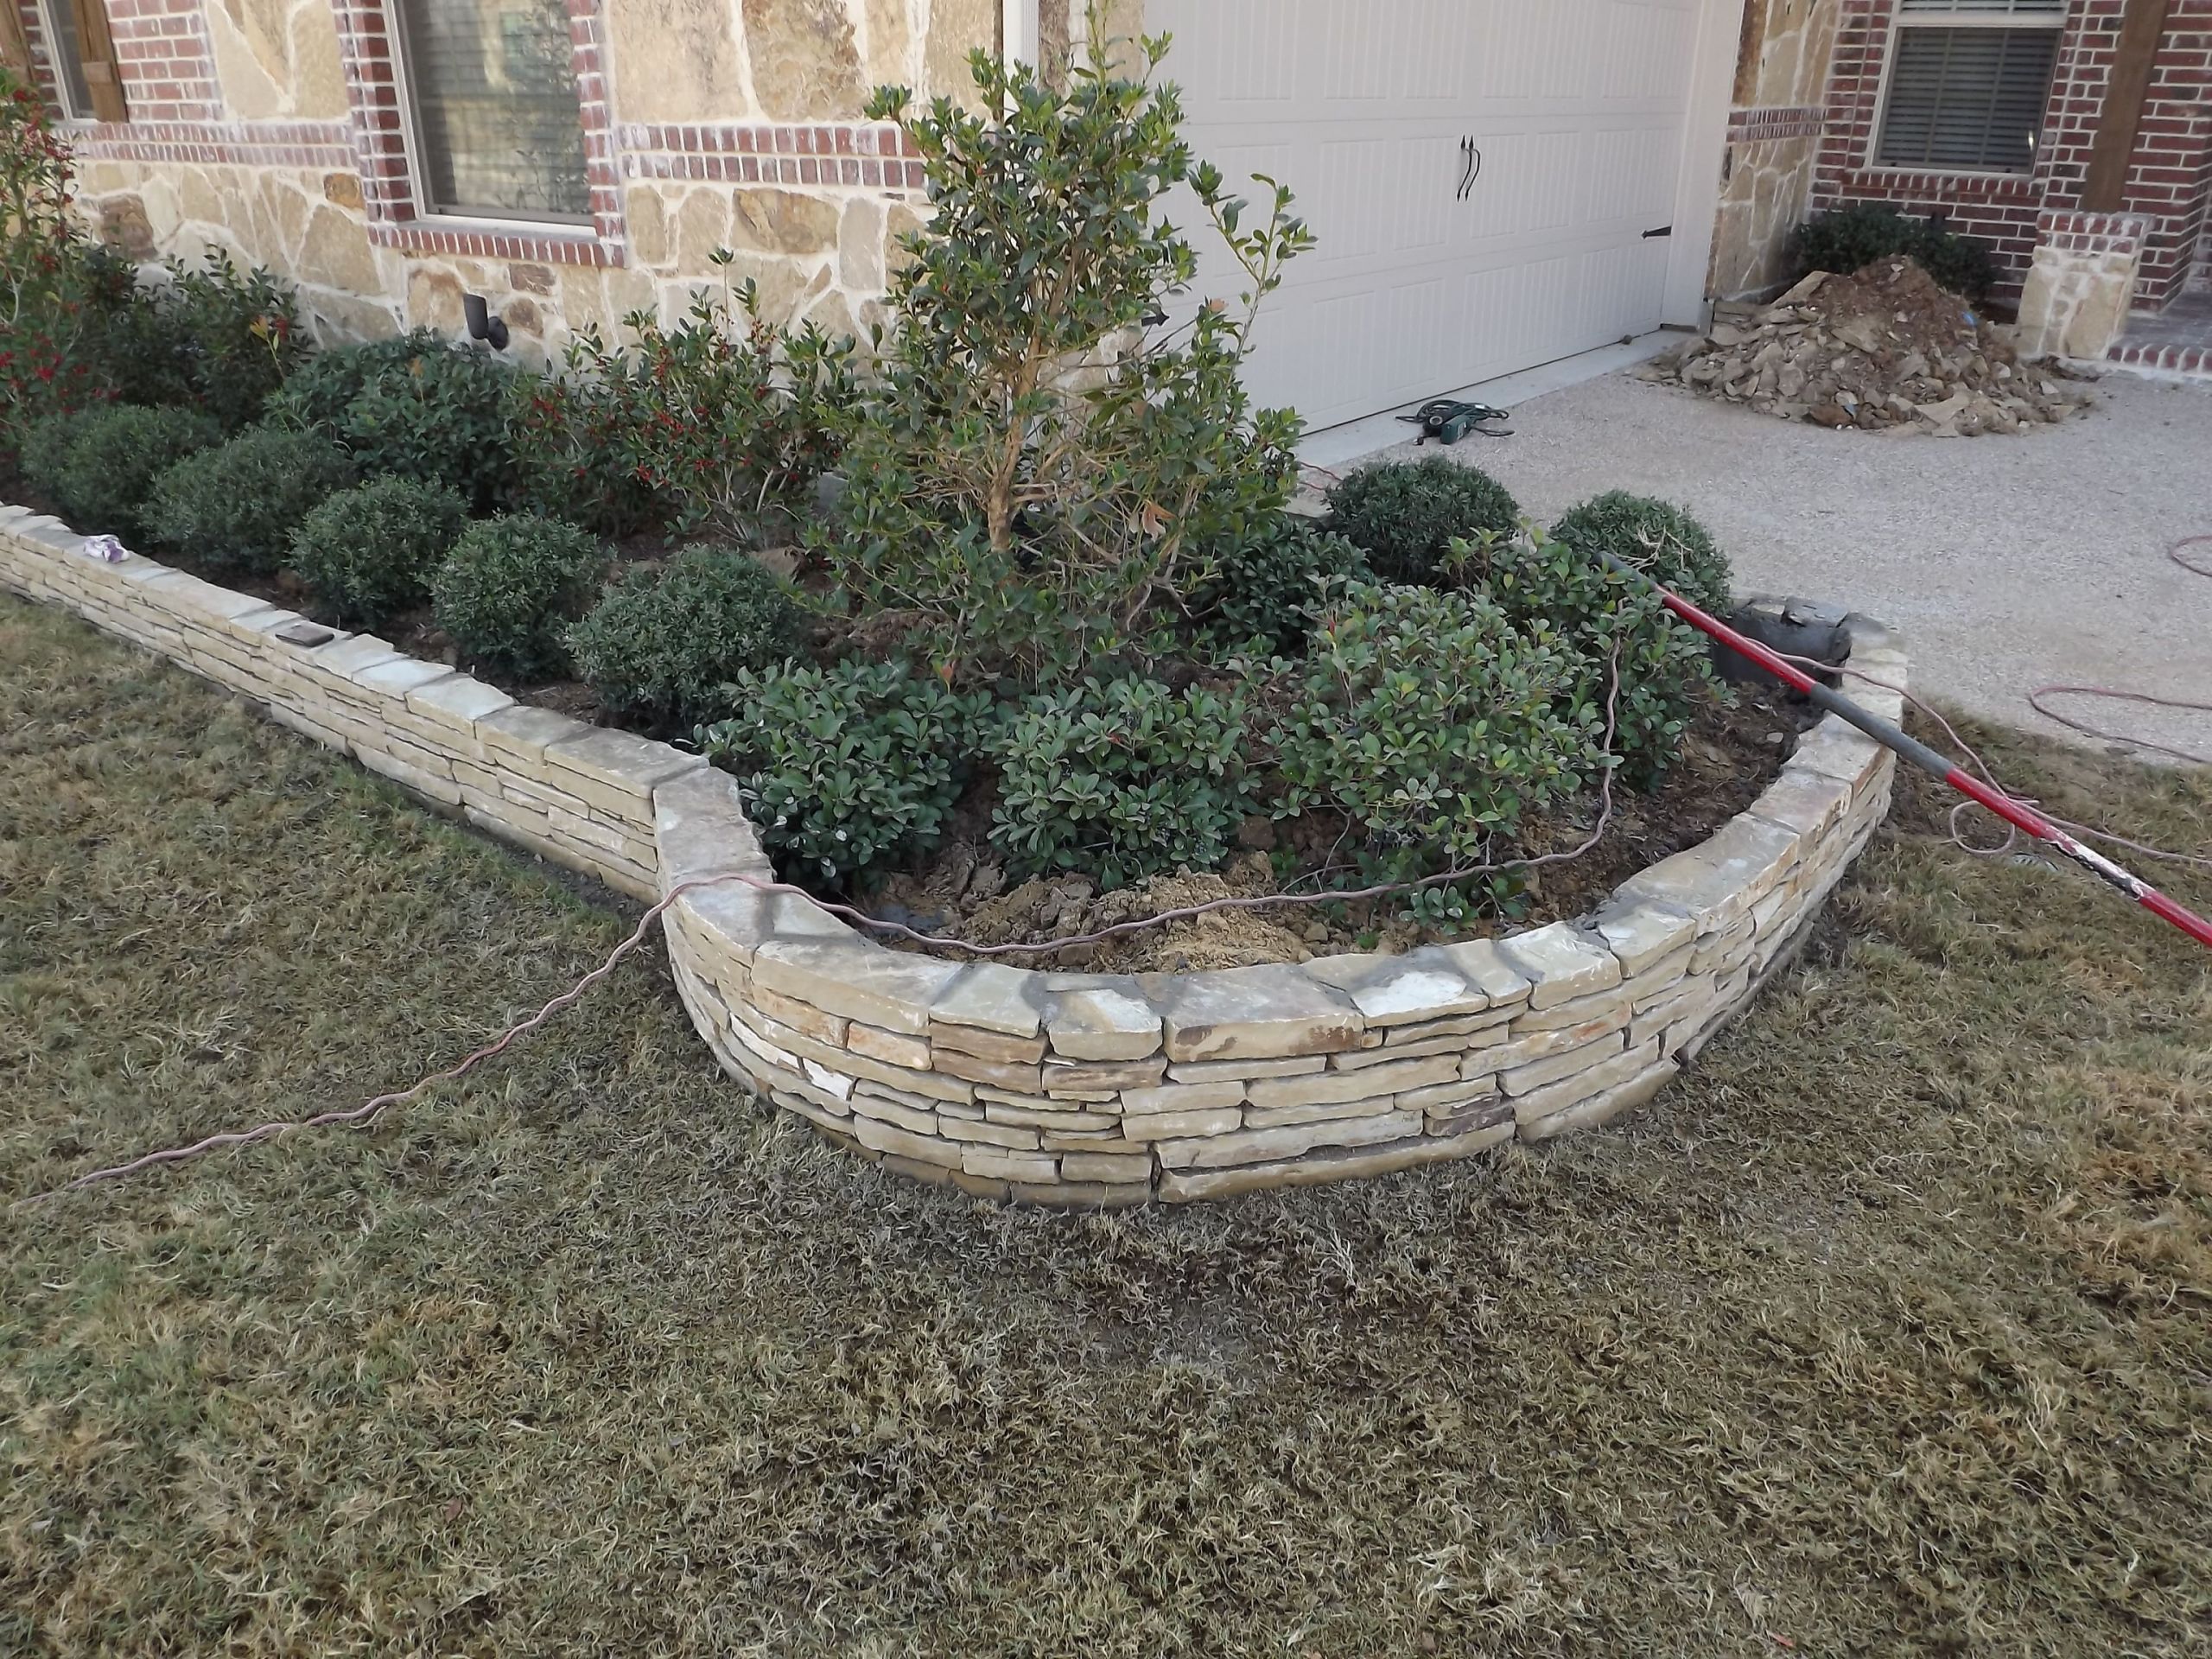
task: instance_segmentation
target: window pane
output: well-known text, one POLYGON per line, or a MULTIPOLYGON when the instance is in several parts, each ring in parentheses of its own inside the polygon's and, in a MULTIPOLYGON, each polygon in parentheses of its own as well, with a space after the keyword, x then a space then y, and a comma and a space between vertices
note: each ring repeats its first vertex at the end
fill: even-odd
POLYGON ((2043 124, 2059 41, 2058 31, 2044 29, 1914 28, 1899 30, 1891 69, 1888 103, 1876 160, 1880 165, 2025 172, 2032 168, 2037 136, 2043 124))
POLYGON ((46 0, 41 12, 45 22, 48 59, 59 86, 63 113, 70 118, 90 118, 92 113, 89 90, 83 72, 81 47, 78 37, 76 15, 71 0, 46 0))
POLYGON ((430 206, 438 211, 530 219, 588 219, 590 203, 565 0, 401 0, 408 84, 420 133, 420 168, 430 206))

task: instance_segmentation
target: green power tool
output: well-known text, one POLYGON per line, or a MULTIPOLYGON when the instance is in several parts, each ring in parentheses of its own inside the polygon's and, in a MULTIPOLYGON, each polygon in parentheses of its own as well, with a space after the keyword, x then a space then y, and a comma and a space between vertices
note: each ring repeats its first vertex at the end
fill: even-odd
POLYGON ((1425 403, 1416 413, 1398 416, 1399 420, 1421 426, 1423 434, 1416 442, 1416 448, 1433 439, 1447 447, 1455 444, 1471 431, 1494 437, 1512 436, 1510 429, 1496 429, 1489 423, 1510 419, 1510 411, 1479 403, 1442 398, 1425 403))

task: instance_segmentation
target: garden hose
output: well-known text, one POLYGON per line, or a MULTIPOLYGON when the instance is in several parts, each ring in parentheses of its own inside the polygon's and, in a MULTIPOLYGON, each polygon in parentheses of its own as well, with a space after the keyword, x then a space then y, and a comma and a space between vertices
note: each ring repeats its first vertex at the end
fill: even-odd
POLYGON ((1396 417, 1402 422, 1421 426, 1423 434, 1414 442, 1417 448, 1433 439, 1449 448, 1471 431, 1495 438, 1512 436, 1510 429, 1495 430, 1486 423, 1510 418, 1510 411, 1479 403, 1442 398, 1425 403, 1415 413, 1396 417))

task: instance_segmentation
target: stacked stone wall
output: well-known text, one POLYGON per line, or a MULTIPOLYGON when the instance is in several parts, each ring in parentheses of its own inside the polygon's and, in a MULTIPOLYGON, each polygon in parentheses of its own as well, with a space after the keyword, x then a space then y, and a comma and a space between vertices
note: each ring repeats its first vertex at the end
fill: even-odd
MULTIPOLYGON (((1107 976, 1033 971, 1000 962, 958 963, 884 949, 795 891, 779 892, 731 779, 677 750, 539 709, 374 637, 315 629, 296 613, 137 557, 101 563, 58 520, 0 508, 0 585, 60 606, 258 702, 276 718, 500 836, 666 907, 666 938, 677 986, 697 1029, 728 1071, 841 1144, 907 1174, 992 1198, 1070 1206, 1183 1201, 1403 1169, 1602 1124, 1652 1097, 1783 962, 1888 810, 1893 757, 1832 716, 1801 739, 1777 782, 1710 839, 1636 875, 1592 915, 1492 940, 1206 973, 1107 976)), ((1851 624, 1852 664, 1902 687, 1904 654, 1874 625, 1851 624)), ((1902 710, 1897 691, 1871 690, 1861 699, 1894 719, 1902 710)))

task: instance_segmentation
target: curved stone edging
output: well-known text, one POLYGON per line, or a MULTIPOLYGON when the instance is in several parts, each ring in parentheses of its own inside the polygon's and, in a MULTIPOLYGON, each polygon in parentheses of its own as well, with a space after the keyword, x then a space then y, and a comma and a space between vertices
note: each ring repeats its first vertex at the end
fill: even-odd
MULTIPOLYGON (((1074 1206, 1179 1201, 1393 1171, 1598 1125, 1650 1099, 1781 964, 1887 810, 1894 757, 1832 715, 1805 735, 1774 785, 1710 839, 1630 878, 1592 915, 1498 939, 1289 964, 1178 975, 1096 976, 951 963, 877 946, 808 899, 714 879, 772 874, 730 779, 678 750, 536 709, 372 637, 340 632, 303 645, 300 615, 139 558, 96 563, 67 525, 17 507, 0 507, 0 583, 69 608, 264 704, 272 715, 502 836, 649 899, 682 892, 664 917, 674 979, 695 1025, 725 1068, 835 1140, 908 1174, 997 1198, 1074 1206)), ((1906 657, 1878 626, 1848 619, 1851 662, 1902 688, 1906 657)), ((1893 719, 1902 712, 1897 691, 1871 690, 1860 700, 1893 719)))

